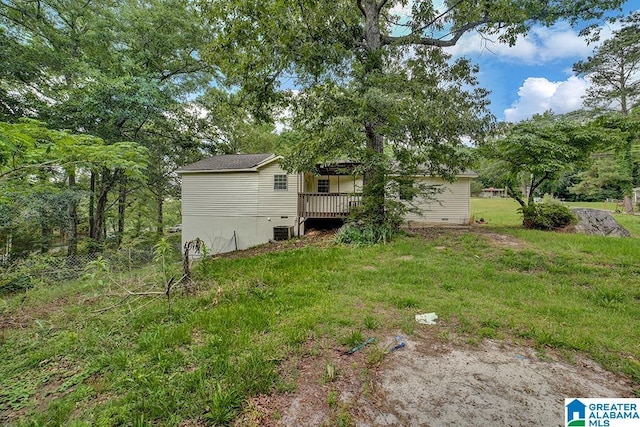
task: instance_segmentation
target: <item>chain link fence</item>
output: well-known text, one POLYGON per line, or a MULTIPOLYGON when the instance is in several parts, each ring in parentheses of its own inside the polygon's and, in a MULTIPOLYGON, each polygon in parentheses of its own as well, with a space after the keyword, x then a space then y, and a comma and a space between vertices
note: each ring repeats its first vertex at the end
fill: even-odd
POLYGON ((83 254, 64 257, 45 255, 35 255, 23 260, 13 263, 0 263, 0 294, 4 294, 23 290, 32 286, 33 282, 38 281, 51 284, 55 284, 63 281, 75 279, 83 275, 88 264, 101 258, 109 267, 111 273, 122 273, 140 268, 150 264, 154 257, 153 247, 148 248, 130 248, 111 252, 83 254))

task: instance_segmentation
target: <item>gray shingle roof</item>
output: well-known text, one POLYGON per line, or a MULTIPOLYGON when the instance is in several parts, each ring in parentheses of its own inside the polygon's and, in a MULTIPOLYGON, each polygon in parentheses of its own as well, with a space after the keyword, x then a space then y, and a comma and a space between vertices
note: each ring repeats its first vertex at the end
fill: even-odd
POLYGON ((267 153, 261 154, 247 154, 219 155, 203 159, 199 161, 182 167, 177 172, 217 171, 252 169, 274 155, 267 153))

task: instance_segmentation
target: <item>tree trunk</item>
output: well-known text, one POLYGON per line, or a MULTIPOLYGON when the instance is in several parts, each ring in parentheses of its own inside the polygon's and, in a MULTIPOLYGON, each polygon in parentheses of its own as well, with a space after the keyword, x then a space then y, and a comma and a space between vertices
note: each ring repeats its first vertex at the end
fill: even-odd
POLYGON ((118 227, 116 239, 117 239, 117 247, 120 247, 124 233, 125 225, 125 212, 126 208, 127 188, 126 182, 121 182, 119 191, 118 208, 118 227))
POLYGON ((101 175, 99 194, 98 195, 95 210, 95 218, 94 227, 95 235, 93 239, 97 244, 101 244, 104 240, 107 231, 106 216, 106 212, 108 201, 108 197, 109 193, 114 187, 118 181, 123 175, 121 170, 117 169, 113 171, 104 168, 101 175))
POLYGON ((96 181, 96 174, 92 169, 90 177, 90 186, 89 209, 89 237, 94 240, 96 236, 95 229, 95 203, 96 181))
POLYGON ((106 211, 108 200, 108 195, 113 185, 115 172, 113 173, 107 169, 103 169, 101 176, 98 194, 96 199, 96 203, 94 215, 94 232, 93 239, 95 243, 100 244, 103 242, 106 234, 106 211))
POLYGON ((68 210, 69 218, 69 237, 67 249, 67 256, 73 256, 77 254, 78 232, 77 201, 75 195, 76 178, 75 171, 69 172, 68 183, 68 187, 71 193, 71 199, 69 202, 68 210))
POLYGON ((163 215, 163 210, 164 200, 163 195, 160 193, 156 195, 157 211, 157 216, 156 233, 161 236, 164 232, 163 215))
POLYGON ((44 254, 48 253, 51 245, 51 227, 44 220, 41 225, 41 236, 40 253, 44 254))
MULTIPOLYGON (((386 185, 386 169, 383 156, 384 146, 384 140, 378 129, 380 121, 376 114, 364 121, 364 129, 366 137, 366 153, 364 161, 363 186, 363 209, 366 220, 376 227, 385 223, 386 217, 385 207, 386 185)), ((362 3, 362 9, 365 19, 364 35, 367 51, 365 62, 365 69, 363 91, 368 89, 368 78, 383 71, 382 58, 382 44, 381 33, 379 24, 380 12, 375 1, 368 0, 362 3)))
POLYGON ((100 190, 99 197, 98 195, 95 212, 94 235, 93 240, 98 244, 103 242, 105 236, 106 224, 105 216, 106 212, 106 207, 108 199, 108 189, 102 185, 100 190))
POLYGON ((386 170, 382 156, 383 146, 383 136, 376 133, 375 125, 366 122, 365 126, 367 137, 367 151, 365 161, 365 167, 363 177, 363 207, 366 218, 373 226, 382 226, 385 222, 386 170))

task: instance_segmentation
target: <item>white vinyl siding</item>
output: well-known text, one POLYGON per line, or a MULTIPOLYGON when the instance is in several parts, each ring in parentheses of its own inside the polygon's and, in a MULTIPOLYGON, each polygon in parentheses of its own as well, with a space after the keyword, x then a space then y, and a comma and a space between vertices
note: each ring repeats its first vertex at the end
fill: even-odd
MULTIPOLYGON (((268 218, 262 217, 222 217, 192 216, 183 214, 182 244, 199 237, 204 241, 210 253, 214 254, 246 249, 267 242, 273 238, 273 227, 284 226, 290 227, 294 225, 295 218, 283 219, 279 217, 268 218)), ((298 230, 294 227, 294 233, 298 230)))
POLYGON ((405 220, 411 224, 428 223, 453 224, 468 224, 470 217, 470 178, 460 178, 452 183, 436 178, 425 178, 423 182, 430 184, 440 184, 445 191, 435 196, 437 201, 420 201, 418 197, 412 202, 420 207, 422 211, 423 216, 410 212, 406 214, 405 220))
POLYGON ((182 212, 191 216, 233 217, 238 216, 256 216, 258 209, 258 172, 232 172, 230 173, 214 173, 182 174, 182 212))
POLYGON ((257 216, 268 217, 273 217, 288 216, 292 225, 297 215, 297 187, 298 179, 297 175, 288 174, 275 162, 260 169, 259 174, 258 181, 257 216), (286 176, 287 182, 287 190, 274 190, 274 176, 281 175, 286 176))

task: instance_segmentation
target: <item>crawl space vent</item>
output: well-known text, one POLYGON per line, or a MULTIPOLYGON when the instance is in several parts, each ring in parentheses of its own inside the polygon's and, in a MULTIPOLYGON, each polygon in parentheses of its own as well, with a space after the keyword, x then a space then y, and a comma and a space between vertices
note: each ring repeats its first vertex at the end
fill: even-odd
POLYGON ((287 240, 291 238, 293 233, 293 227, 283 226, 277 226, 273 228, 273 240, 276 241, 280 241, 287 240))

